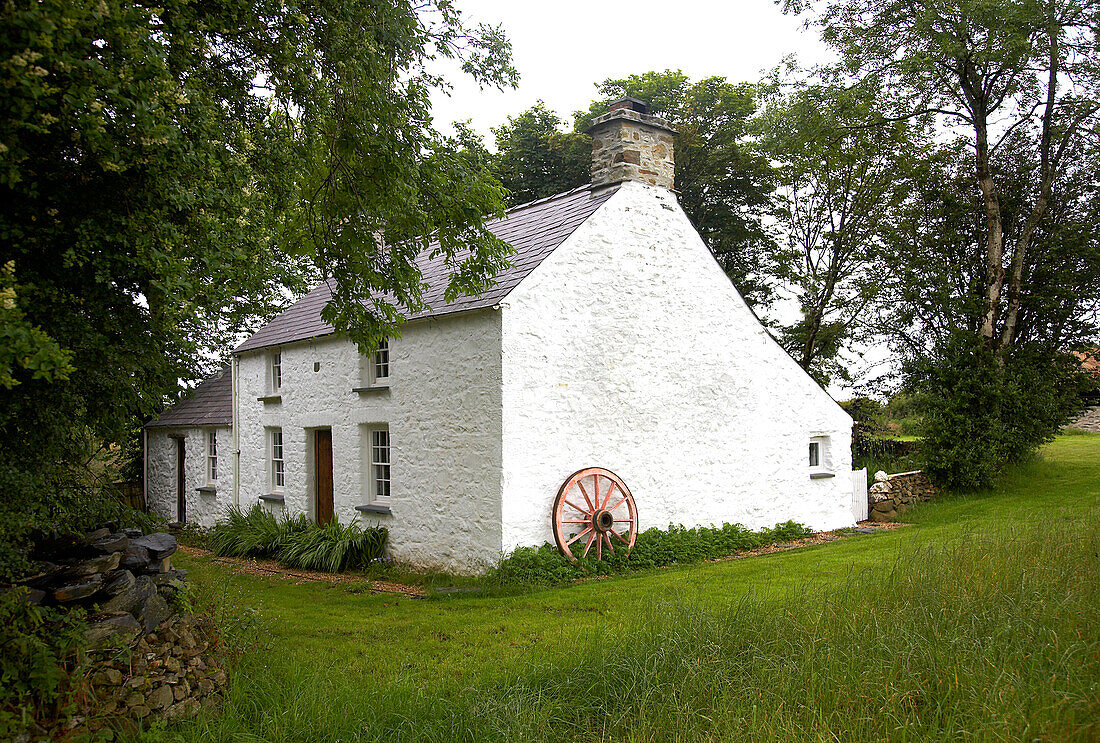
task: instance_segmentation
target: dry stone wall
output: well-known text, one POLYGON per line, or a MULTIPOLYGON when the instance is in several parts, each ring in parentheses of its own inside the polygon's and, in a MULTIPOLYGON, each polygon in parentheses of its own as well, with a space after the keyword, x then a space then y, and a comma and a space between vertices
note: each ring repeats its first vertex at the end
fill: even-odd
POLYGON ((41 572, 23 581, 20 594, 28 603, 55 606, 61 609, 84 608, 90 616, 85 638, 87 645, 87 668, 78 698, 81 712, 76 721, 96 730, 118 717, 138 720, 153 717, 169 719, 194 716, 201 708, 219 704, 228 680, 218 650, 220 640, 210 619, 177 612, 175 598, 186 589, 186 570, 173 569, 171 560, 178 547, 176 537, 162 532, 143 534, 141 530, 104 527, 77 538, 42 546, 46 559, 41 572))
POLYGON ((1100 406, 1095 406, 1088 409, 1076 418, 1068 427, 1091 432, 1100 432, 1100 406))
POLYGON ((936 494, 936 488, 922 471, 916 471, 889 475, 881 470, 875 474, 875 481, 868 491, 868 519, 877 522, 886 522, 895 520, 899 514, 908 510, 917 503, 931 500, 936 494))

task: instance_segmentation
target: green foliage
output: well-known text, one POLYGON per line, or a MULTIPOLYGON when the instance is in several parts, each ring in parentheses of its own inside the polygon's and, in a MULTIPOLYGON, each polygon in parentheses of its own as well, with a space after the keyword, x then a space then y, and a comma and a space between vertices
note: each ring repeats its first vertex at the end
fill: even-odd
POLYGON ((338 572, 365 567, 370 561, 383 556, 388 532, 382 527, 361 528, 357 523, 341 526, 335 518, 325 526, 318 526, 302 513, 292 517, 278 519, 257 502, 246 513, 234 507, 210 530, 209 541, 215 554, 240 557, 264 557, 277 559, 288 566, 330 572, 338 572))
POLYGON ((514 205, 561 193, 590 182, 591 152, 591 141, 584 133, 559 131, 562 120, 540 100, 530 109, 514 117, 509 117, 507 123, 493 129, 496 141, 497 154, 491 160, 491 167, 509 194, 509 204, 514 205))
POLYGON ((51 728, 55 720, 72 712, 72 680, 78 669, 78 653, 83 641, 83 614, 80 610, 63 612, 50 608, 30 605, 20 598, 21 587, 0 592, 0 739, 15 740, 22 734, 37 732, 34 727, 40 723, 51 728))
POLYGON ((619 550, 599 561, 592 556, 571 562, 553 545, 545 544, 540 547, 520 547, 507 556, 484 578, 489 585, 506 586, 538 585, 545 586, 562 585, 591 575, 608 575, 716 559, 774 543, 803 538, 813 533, 792 520, 753 532, 738 524, 724 524, 720 527, 687 527, 671 525, 666 531, 654 527, 638 534, 634 547, 629 554, 619 550))
POLYGON ((326 525, 291 532, 281 541, 277 556, 280 562, 291 567, 337 573, 364 567, 372 560, 383 557, 388 531, 382 527, 371 527, 364 529, 355 523, 343 527, 335 518, 326 525))
POLYGON ((926 360, 911 362, 908 371, 922 393, 922 435, 928 474, 940 484, 954 488, 987 488, 1005 467, 1026 459, 1038 446, 1053 439, 1079 405, 1080 376, 1075 373, 1076 363, 1072 355, 1052 354, 1034 346, 1017 346, 1008 358, 997 357, 979 338, 959 333, 941 352, 926 360))
POLYGON ((680 71, 666 70, 604 81, 599 86, 599 99, 591 104, 588 111, 578 113, 575 128, 579 132, 585 131, 594 117, 606 112, 610 101, 629 95, 651 103, 653 113, 668 120, 676 131, 675 145, 676 185, 678 201, 709 248, 750 305, 763 306, 773 299, 772 275, 775 246, 763 222, 773 184, 773 174, 767 159, 754 145, 749 122, 757 109, 757 88, 749 83, 734 84, 721 77, 711 77, 693 83, 680 71))

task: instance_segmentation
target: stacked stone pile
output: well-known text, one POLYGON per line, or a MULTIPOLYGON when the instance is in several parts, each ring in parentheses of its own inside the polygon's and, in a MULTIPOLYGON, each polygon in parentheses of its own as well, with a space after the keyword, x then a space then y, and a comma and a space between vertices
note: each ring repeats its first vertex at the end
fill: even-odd
POLYGON ((875 482, 870 488, 868 494, 868 507, 869 520, 877 522, 886 522, 895 520, 899 514, 911 508, 914 504, 932 499, 936 493, 935 487, 923 472, 917 471, 889 475, 882 471, 875 473, 875 482))
POLYGON ((84 606, 91 614, 86 638, 91 646, 100 645, 114 637, 126 642, 151 632, 171 614, 168 602, 185 585, 186 571, 172 569, 171 556, 177 549, 177 541, 172 535, 158 532, 146 535, 136 529, 117 531, 104 527, 86 534, 80 539, 59 545, 51 545, 43 571, 25 582, 28 589, 26 597, 31 603, 67 606, 84 606))
POLYGON ((176 614, 173 599, 186 588, 186 570, 172 568, 171 558, 178 548, 176 537, 162 532, 146 534, 136 529, 119 530, 107 526, 59 544, 43 545, 43 571, 25 580, 22 594, 27 601, 61 608, 84 607, 89 613, 89 626, 85 633, 91 663, 84 679, 81 716, 92 729, 103 725, 108 718, 120 716, 140 719, 153 716, 171 719, 194 716, 202 707, 219 704, 227 682, 218 652, 218 634, 208 618, 176 614))

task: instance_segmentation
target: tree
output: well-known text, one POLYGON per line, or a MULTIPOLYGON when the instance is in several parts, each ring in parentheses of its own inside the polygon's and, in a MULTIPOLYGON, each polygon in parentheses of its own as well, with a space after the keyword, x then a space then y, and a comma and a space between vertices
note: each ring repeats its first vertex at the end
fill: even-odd
POLYGON ((447 295, 479 291, 503 264, 508 247, 485 230, 484 220, 502 209, 502 190, 490 174, 431 128, 429 93, 446 85, 430 68, 435 58, 454 58, 482 84, 507 85, 514 81, 507 42, 496 27, 468 28, 450 0, 381 2, 377 0, 157 2, 110 0, 16 0, 4 5, 0 53, 0 258, 16 302, 0 315, 0 337, 20 332, 34 344, 10 362, 14 385, 0 393, 4 507, 22 514, 59 487, 90 438, 102 445, 127 441, 141 421, 179 392, 178 379, 193 379, 215 363, 230 341, 318 277, 332 281, 333 297, 323 317, 366 348, 396 329, 403 314, 423 309, 421 279, 412 259, 432 241, 452 273, 447 295))
POLYGON ((789 80, 777 69, 765 92, 766 107, 756 123, 763 148, 775 164, 777 187, 774 211, 785 247, 778 252, 781 277, 794 292, 802 314, 798 321, 781 329, 780 340, 790 355, 823 385, 838 377, 851 381, 840 354, 856 341, 868 341, 874 329, 875 306, 887 267, 883 236, 908 190, 908 182, 927 132, 909 121, 881 122, 877 93, 864 88, 850 89, 833 72, 821 71, 817 80, 789 80))
POLYGON ((540 100, 530 109, 514 117, 509 117, 508 122, 492 130, 495 136, 497 152, 492 160, 493 170, 509 193, 510 206, 564 192, 590 182, 591 154, 591 140, 582 133, 560 131, 561 119, 540 100))
MULTIPOLYGON (((848 71, 878 88, 899 92, 890 115, 902 117, 930 113, 969 130, 973 148, 973 176, 981 191, 984 216, 981 338, 1003 359, 1018 337, 1021 306, 1027 291, 1024 270, 1039 225, 1051 205, 1053 184, 1077 141, 1092 132, 1099 110, 1095 28, 1100 4, 1092 0, 978 0, 926 2, 922 0, 827 0, 817 21, 826 40, 838 50, 848 71), (1008 195, 998 183, 990 162, 1007 137, 1025 134, 1035 154, 1035 172, 1022 193, 1008 195), (1028 203, 1026 218, 1006 251, 1003 205, 1010 197, 1028 203)), ((818 3, 786 0, 787 10, 800 10, 818 3)))
POLYGON ((653 113, 667 119, 675 129, 676 188, 679 202, 703 239, 750 305, 763 306, 771 301, 774 245, 763 222, 772 188, 772 173, 766 158, 752 147, 749 122, 756 111, 756 87, 748 83, 734 84, 719 76, 692 83, 682 72, 669 70, 604 81, 599 87, 600 99, 592 103, 588 111, 577 113, 576 131, 585 131, 593 118, 607 111, 609 102, 627 95, 644 100, 651 104, 653 113))
MULTIPOLYGON (((981 198, 944 193, 944 201, 927 201, 949 224, 943 236, 916 232, 937 255, 922 254, 914 264, 929 283, 911 288, 926 295, 913 303, 926 321, 921 325, 895 328, 894 338, 901 348, 923 347, 930 355, 908 356, 907 379, 926 402, 925 437, 932 470, 949 484, 987 485, 991 475, 1053 435, 1072 409, 1072 400, 1057 388, 1071 384, 1064 346, 1048 331, 1058 325, 1045 315, 1060 312, 1043 301, 1059 295, 1042 286, 1058 284, 1052 273, 1041 282, 1042 271, 1057 263, 1081 264, 1081 246, 1043 229, 1060 195, 1055 187, 1073 166, 1073 157, 1094 134, 1100 105, 1095 32, 1100 4, 1092 0, 965 0, 961 2, 902 0, 826 0, 821 3, 787 0, 787 10, 822 7, 816 19, 826 41, 837 49, 847 72, 873 88, 892 91, 896 98, 882 110, 893 119, 934 114, 947 129, 967 136, 971 155, 967 178, 981 198), (956 286, 945 286, 930 265, 939 263, 956 286), (968 206, 969 217, 949 211, 968 206), (1012 163, 1026 166, 1022 179, 1012 163), (943 304, 929 307, 932 296, 943 304)), ((1076 302, 1063 296, 1058 305, 1072 317, 1076 302)))

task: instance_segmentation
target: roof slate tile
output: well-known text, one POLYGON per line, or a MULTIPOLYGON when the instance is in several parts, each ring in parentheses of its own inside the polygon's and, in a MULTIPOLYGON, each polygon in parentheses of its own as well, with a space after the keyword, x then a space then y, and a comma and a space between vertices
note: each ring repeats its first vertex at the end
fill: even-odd
MULTIPOLYGON (((515 252, 510 258, 510 266, 496 276, 494 286, 477 297, 461 296, 448 303, 444 297, 449 278, 449 271, 442 257, 430 258, 431 247, 416 259, 426 286, 423 299, 431 310, 412 315, 408 319, 417 319, 494 306, 514 288, 557 247, 614 194, 618 187, 595 188, 588 186, 512 208, 504 217, 486 225, 493 234, 511 244, 515 252)), ((236 348, 234 354, 333 334, 333 328, 321 319, 320 313, 331 297, 331 285, 326 281, 289 307, 236 348)))

